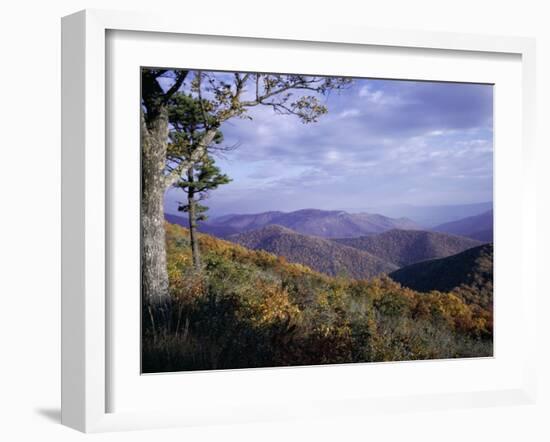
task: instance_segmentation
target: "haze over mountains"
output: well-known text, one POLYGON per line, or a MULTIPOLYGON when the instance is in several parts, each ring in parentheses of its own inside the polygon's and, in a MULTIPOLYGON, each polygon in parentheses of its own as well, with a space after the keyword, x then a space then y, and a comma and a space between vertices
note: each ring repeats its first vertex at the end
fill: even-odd
MULTIPOLYGON (((330 211, 315 209, 305 209, 292 212, 273 211, 254 214, 231 214, 215 218, 199 224, 199 230, 204 233, 208 233, 218 237, 225 238, 230 235, 241 233, 261 228, 270 225, 281 225, 302 234, 327 238, 353 238, 372 235, 394 229, 405 230, 421 230, 445 233, 472 238, 484 242, 492 242, 493 230, 493 213, 492 209, 470 216, 429 228, 423 226, 405 217, 392 218, 384 215, 369 213, 350 213, 343 211, 330 211)), ((167 221, 187 227, 187 221, 185 216, 165 213, 167 221)), ((466 206, 469 210, 480 209, 486 207, 486 203, 476 205, 460 206, 462 211, 466 206)))
POLYGON ((479 240, 485 242, 491 242, 493 239, 493 209, 490 210, 478 215, 465 218, 452 222, 439 225, 433 228, 435 231, 447 233, 464 236, 479 240))
POLYGON ((363 208, 365 209, 345 209, 352 213, 363 211, 371 213, 379 213, 389 217, 406 217, 426 228, 431 228, 438 225, 481 214, 492 209, 493 205, 492 201, 469 204, 463 204, 420 206, 410 204, 378 206, 363 208))
POLYGON ((253 214, 239 214, 223 216, 200 224, 198 229, 205 233, 209 233, 219 237, 226 237, 232 234, 241 233, 261 228, 270 225, 277 225, 289 228, 300 234, 329 238, 355 237, 382 232, 393 229, 406 229, 410 230, 421 229, 419 225, 406 218, 391 218, 376 214, 363 213, 351 214, 344 211, 329 211, 314 209, 304 209, 288 213, 276 211, 253 214))
MULTIPOLYGON (((407 218, 423 228, 430 229, 441 224, 453 222, 461 219, 478 215, 493 209, 493 201, 489 201, 479 203, 465 204, 422 206, 408 204, 365 207, 342 208, 336 211, 343 211, 353 214, 362 213, 379 214, 389 218, 407 218)), ((165 206, 165 213, 171 216, 182 216, 177 210, 177 205, 170 200, 165 206)), ((221 220, 229 216, 235 216, 226 214, 220 215, 214 207, 211 212, 213 220, 221 220)))

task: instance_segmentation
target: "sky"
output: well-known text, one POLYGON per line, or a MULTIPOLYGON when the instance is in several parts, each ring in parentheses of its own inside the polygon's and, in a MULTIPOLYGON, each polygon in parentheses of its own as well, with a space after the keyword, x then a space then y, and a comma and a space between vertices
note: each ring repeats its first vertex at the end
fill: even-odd
MULTIPOLYGON (((251 109, 248 114, 252 119, 231 119, 221 126, 226 144, 239 147, 216 158, 217 165, 234 181, 213 191, 204 203, 210 207, 209 214, 215 216, 231 213, 255 213, 273 210, 290 211, 307 208, 331 210, 365 211, 372 207, 395 206, 407 204, 416 206, 465 204, 491 201, 493 189, 493 89, 491 85, 370 79, 355 79, 350 87, 321 98, 329 111, 315 123, 304 124, 295 116, 275 115, 271 108, 259 106, 251 109)), ((167 191, 165 206, 168 213, 177 213, 177 202, 185 198, 180 189, 167 191)))

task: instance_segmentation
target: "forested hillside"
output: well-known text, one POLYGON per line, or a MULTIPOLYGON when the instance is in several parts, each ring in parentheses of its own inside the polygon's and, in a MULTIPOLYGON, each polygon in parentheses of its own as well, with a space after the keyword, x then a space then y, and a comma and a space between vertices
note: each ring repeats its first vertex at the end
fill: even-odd
POLYGON ((434 290, 454 292, 470 303, 476 303, 485 308, 492 309, 493 295, 493 244, 487 244, 464 251, 456 255, 441 259, 425 261, 402 268, 390 274, 391 278, 403 285, 422 292, 428 292, 434 290))
POLYGON ((400 230, 395 229, 377 235, 355 238, 349 238, 335 239, 336 242, 365 251, 385 261, 400 267, 425 260, 450 256, 481 244, 478 240, 441 233, 424 231, 400 230))
POLYGON ((396 270, 396 266, 366 252, 325 239, 317 237, 302 235, 284 227, 271 225, 264 228, 240 234, 228 236, 229 240, 255 250, 263 250, 286 258, 289 262, 300 263, 306 265, 315 270, 333 276, 346 276, 358 279, 365 279, 396 270))

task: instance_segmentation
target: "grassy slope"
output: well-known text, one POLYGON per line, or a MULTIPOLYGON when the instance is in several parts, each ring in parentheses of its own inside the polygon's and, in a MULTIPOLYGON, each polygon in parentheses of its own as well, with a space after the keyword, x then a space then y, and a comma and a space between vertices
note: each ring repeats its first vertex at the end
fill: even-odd
POLYGON ((204 269, 198 274, 192 269, 187 230, 167 223, 168 266, 173 303, 172 316, 161 333, 148 322, 148 314, 143 314, 143 371, 151 372, 340 363, 484 356, 492 355, 492 332, 491 313, 476 306, 471 306, 455 295, 437 292, 422 294, 403 287, 386 277, 358 281, 341 277, 334 278, 318 273, 303 265, 290 263, 267 252, 255 251, 206 235, 199 236, 204 269))

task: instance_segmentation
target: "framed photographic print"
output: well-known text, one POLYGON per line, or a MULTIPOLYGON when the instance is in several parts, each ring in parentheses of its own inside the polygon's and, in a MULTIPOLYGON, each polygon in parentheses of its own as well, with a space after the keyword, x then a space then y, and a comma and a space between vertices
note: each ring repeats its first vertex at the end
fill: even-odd
POLYGON ((534 242, 533 182, 530 178, 534 84, 533 43, 530 39, 334 28, 328 34, 309 29, 241 28, 238 35, 224 23, 200 21, 183 26, 170 18, 87 10, 63 19, 63 422, 84 432, 335 415, 365 415, 374 409, 401 410, 492 405, 531 402, 534 389, 531 343, 536 290, 528 261, 534 242))

